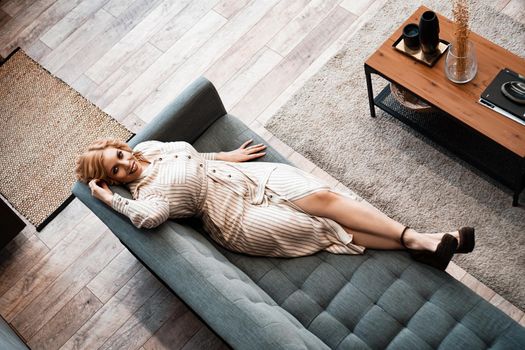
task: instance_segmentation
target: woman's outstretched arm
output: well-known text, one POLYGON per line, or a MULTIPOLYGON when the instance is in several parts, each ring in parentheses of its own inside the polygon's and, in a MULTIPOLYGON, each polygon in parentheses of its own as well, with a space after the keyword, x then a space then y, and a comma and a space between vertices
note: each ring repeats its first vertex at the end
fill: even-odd
POLYGON ((215 154, 215 160, 219 160, 231 162, 242 162, 252 160, 264 156, 266 153, 263 151, 266 149, 266 145, 260 144, 249 146, 248 145, 254 141, 250 139, 247 141, 237 149, 232 151, 226 152, 220 152, 215 154))

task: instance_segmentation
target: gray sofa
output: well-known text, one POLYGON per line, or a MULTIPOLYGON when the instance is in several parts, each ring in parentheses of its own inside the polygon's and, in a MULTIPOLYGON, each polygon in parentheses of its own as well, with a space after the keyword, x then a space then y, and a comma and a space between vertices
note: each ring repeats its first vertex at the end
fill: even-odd
MULTIPOLYGON (((367 251, 363 256, 345 256, 321 252, 311 256, 291 259, 254 257, 227 251, 210 240, 197 220, 170 220, 155 229, 137 229, 124 217, 91 196, 88 186, 76 182, 72 192, 95 213, 133 254, 168 287, 191 307, 215 332, 235 349, 483 349, 487 348, 506 349, 525 349, 525 329, 506 315, 447 274, 411 260, 406 252, 367 251)), ((239 120, 227 113, 213 85, 203 77, 190 86, 129 142, 133 146, 142 141, 151 139, 165 141, 183 140, 191 143, 201 152, 235 149, 246 139, 252 138, 257 142, 265 142, 239 120)), ((274 150, 268 148, 268 154, 260 161, 288 162, 274 150)), ((129 192, 114 186, 113 190, 129 197, 129 192)))
POLYGON ((27 350, 29 349, 22 340, 18 336, 4 319, 0 315, 0 349, 13 350, 27 350))

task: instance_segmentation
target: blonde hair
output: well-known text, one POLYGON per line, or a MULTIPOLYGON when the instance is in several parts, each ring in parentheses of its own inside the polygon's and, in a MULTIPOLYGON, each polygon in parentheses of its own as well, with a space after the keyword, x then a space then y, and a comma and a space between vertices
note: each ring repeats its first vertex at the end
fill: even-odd
POLYGON ((110 185, 119 184, 117 181, 111 179, 107 173, 102 163, 103 155, 103 151, 107 148, 114 148, 130 152, 136 160, 149 162, 143 155, 141 152, 133 152, 129 145, 122 141, 115 139, 101 139, 95 141, 89 145, 86 151, 76 157, 76 168, 75 170, 77 179, 82 182, 86 183, 94 179, 101 179, 105 181, 110 185))

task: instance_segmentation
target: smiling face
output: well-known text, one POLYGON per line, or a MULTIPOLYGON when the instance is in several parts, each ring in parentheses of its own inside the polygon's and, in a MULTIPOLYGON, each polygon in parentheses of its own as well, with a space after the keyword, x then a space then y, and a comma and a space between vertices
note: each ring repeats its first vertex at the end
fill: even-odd
POLYGON ((128 183, 137 179, 142 173, 144 167, 141 162, 136 159, 131 152, 113 147, 107 147, 102 152, 102 164, 108 177, 115 182, 124 183, 128 183))

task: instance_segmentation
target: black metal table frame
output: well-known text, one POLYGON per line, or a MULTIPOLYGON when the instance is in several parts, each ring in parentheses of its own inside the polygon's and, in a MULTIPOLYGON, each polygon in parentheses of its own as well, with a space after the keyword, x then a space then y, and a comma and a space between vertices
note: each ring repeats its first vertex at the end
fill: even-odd
MULTIPOLYGON (((383 110, 428 138, 439 143, 442 146, 473 166, 495 179, 507 187, 514 191, 512 205, 519 206, 519 197, 525 186, 525 157, 520 157, 476 130, 467 125, 456 118, 450 115, 405 87, 389 78, 383 74, 365 63, 364 66, 368 95, 371 117, 376 118, 375 106, 383 110), (465 152, 459 149, 451 148, 448 144, 438 141, 428 132, 417 124, 411 121, 396 111, 383 104, 378 102, 374 96, 371 74, 375 74, 390 82, 394 83, 409 91, 428 104, 440 111, 455 122, 460 123, 471 130, 479 137, 489 141, 500 148, 502 151, 512 153, 520 164, 517 172, 514 183, 510 183, 507 179, 502 178, 499 174, 488 167, 477 159, 465 152)), ((385 90, 389 88, 388 85, 385 90)))

